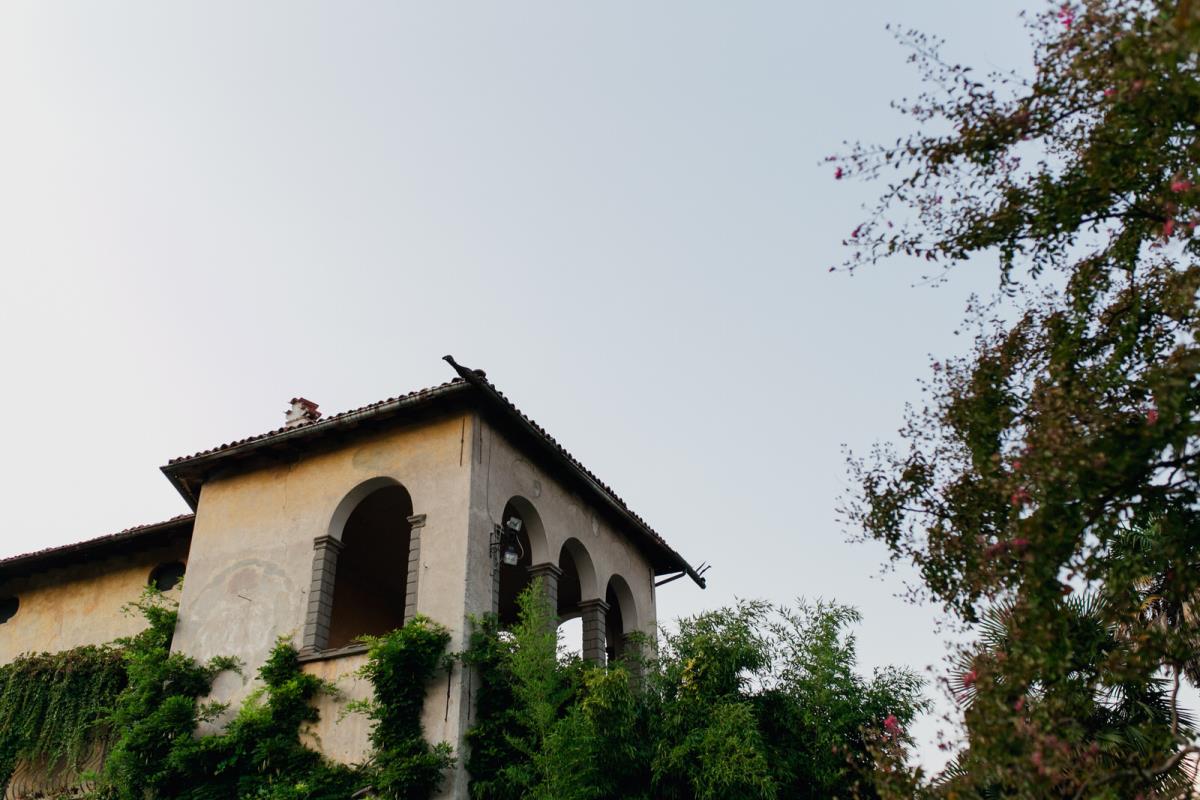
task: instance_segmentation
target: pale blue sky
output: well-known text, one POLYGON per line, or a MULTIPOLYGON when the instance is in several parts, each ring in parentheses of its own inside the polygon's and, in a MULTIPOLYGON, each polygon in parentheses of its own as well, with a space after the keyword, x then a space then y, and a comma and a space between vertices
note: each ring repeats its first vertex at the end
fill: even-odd
POLYGON ((878 578, 882 549, 849 543, 834 510, 847 483, 842 444, 858 450, 893 436, 929 362, 964 346, 952 333, 969 293, 994 287, 994 263, 972 264, 939 289, 913 287, 921 268, 901 261, 851 277, 828 273, 872 188, 836 181, 821 160, 847 138, 894 139, 907 124, 887 103, 916 89, 915 74, 883 26, 890 21, 945 36, 950 54, 984 67, 1024 67, 1029 57, 1016 0, 828 3, 740 2, 134 2, 80 3, 10 0, 0 6, 0 266, 3 271, 1 414, 6 421, 0 556, 94 536, 186 510, 157 468, 166 459, 278 426, 288 398, 302 393, 330 413, 445 380, 444 352, 480 368, 694 562, 713 562, 708 592, 677 581, 659 595, 664 619, 745 597, 826 597, 856 604, 866 617, 858 632, 863 666, 892 662, 924 667, 942 655, 932 611, 897 601, 901 575, 878 578))

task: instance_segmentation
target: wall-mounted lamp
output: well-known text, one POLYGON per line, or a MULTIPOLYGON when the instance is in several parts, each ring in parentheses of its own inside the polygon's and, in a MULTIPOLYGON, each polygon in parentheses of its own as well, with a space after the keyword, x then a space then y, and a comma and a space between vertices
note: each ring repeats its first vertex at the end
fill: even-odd
POLYGON ((511 516, 506 522, 504 526, 496 525, 492 532, 490 544, 490 554, 494 559, 498 552, 503 563, 510 566, 517 566, 525 552, 519 536, 522 526, 521 519, 511 516))

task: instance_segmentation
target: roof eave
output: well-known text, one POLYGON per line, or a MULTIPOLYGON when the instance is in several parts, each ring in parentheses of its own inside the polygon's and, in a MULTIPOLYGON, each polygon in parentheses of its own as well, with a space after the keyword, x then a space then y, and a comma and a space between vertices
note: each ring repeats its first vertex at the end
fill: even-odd
POLYGON ((0 560, 0 580, 5 580, 92 559, 107 553, 111 555, 123 552, 134 545, 157 539, 169 539, 173 536, 180 535, 194 523, 194 515, 189 514, 156 523, 139 526, 104 536, 19 555, 0 560))
POLYGON ((706 580, 682 556, 659 537, 640 519, 627 508, 615 500, 609 491, 599 484, 596 479, 572 460, 564 456, 559 448, 546 440, 546 436, 523 415, 488 382, 472 370, 457 363, 451 355, 443 357, 466 382, 477 388, 490 402, 492 407, 500 410, 508 420, 514 423, 532 439, 542 445, 542 450, 560 466, 568 471, 578 480, 584 483, 601 502, 624 522, 638 531, 644 539, 665 554, 701 588, 706 588, 706 580))
POLYGON ((198 495, 187 481, 187 476, 201 472, 216 462, 233 460, 288 443, 295 439, 308 438, 341 430, 356 428, 368 421, 388 417, 408 408, 423 405, 442 397, 458 393, 466 389, 466 384, 456 383, 415 395, 401 397, 392 401, 285 430, 228 447, 172 461, 159 468, 194 511, 198 505, 198 495))
POLYGON ((300 439, 356 428, 369 421, 394 416, 409 408, 415 408, 473 389, 477 391, 490 410, 497 412, 539 446, 544 455, 588 489, 615 516, 638 533, 640 538, 663 555, 675 569, 686 573, 700 588, 706 588, 706 581, 686 560, 617 499, 589 473, 568 456, 478 373, 460 365, 450 355, 445 358, 463 380, 429 390, 289 429, 279 431, 241 443, 173 461, 159 468, 193 510, 198 507, 199 494, 194 481, 219 461, 226 463, 300 439))

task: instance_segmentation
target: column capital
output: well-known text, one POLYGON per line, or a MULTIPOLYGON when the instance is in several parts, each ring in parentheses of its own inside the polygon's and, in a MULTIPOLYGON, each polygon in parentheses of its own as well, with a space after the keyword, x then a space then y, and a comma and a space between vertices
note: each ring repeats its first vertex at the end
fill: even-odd
POLYGON ((597 598, 593 599, 583 600, 579 602, 578 607, 583 613, 592 610, 597 610, 602 614, 606 614, 610 608, 609 604, 604 600, 597 598))
POLYGON ((561 568, 555 564, 548 562, 534 565, 527 568, 528 573, 534 577, 539 577, 552 578, 556 580, 562 576, 563 572, 561 568))
POLYGON ((415 514, 406 518, 412 528, 420 528, 425 526, 426 522, 426 514, 415 514))
POLYGON ((344 547, 344 542, 336 537, 327 535, 314 538, 314 550, 331 550, 335 552, 340 552, 344 547))

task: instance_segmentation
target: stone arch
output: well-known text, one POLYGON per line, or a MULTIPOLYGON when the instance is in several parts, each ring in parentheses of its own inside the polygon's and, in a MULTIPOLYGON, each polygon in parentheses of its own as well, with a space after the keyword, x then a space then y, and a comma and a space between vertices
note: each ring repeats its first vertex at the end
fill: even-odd
POLYGON ((508 628, 515 624, 518 616, 517 598, 535 577, 542 577, 552 598, 556 603, 557 567, 549 562, 549 544, 544 525, 537 510, 529 500, 519 495, 509 499, 503 509, 497 537, 493 539, 494 548, 492 553, 494 605, 501 627, 508 628), (515 547, 518 557, 515 564, 506 563, 504 554, 515 547), (514 519, 520 521, 519 530, 515 532, 511 525, 514 519))
POLYGON ((576 538, 569 538, 560 549, 558 561, 559 573, 559 583, 557 593, 557 609, 559 623, 585 615, 585 601, 598 599, 598 588, 595 568, 589 553, 584 545, 576 538))
POLYGON ((416 611, 420 535, 425 515, 414 515, 411 495, 400 482, 388 477, 376 477, 358 484, 336 505, 325 534, 314 541, 313 568, 304 630, 303 649, 310 652, 349 645, 362 635, 380 635, 405 624, 416 611))
POLYGON ((387 476, 379 476, 361 482, 349 491, 336 506, 327 527, 326 535, 341 541, 346 523, 353 512, 365 498, 380 489, 390 486, 397 486, 404 488, 398 480, 387 476))
POLYGON ((515 495, 506 502, 502 522, 506 523, 509 517, 516 516, 522 520, 524 532, 530 549, 530 560, 532 564, 549 563, 551 555, 549 541, 541 517, 533 503, 521 495, 515 495))
POLYGON ((585 656, 583 618, 586 613, 584 601, 597 599, 598 591, 595 567, 586 548, 578 539, 570 538, 560 548, 558 560, 558 581, 555 593, 560 644, 570 653, 585 656))
POLYGON ((628 635, 639 630, 640 621, 636 600, 628 583, 620 574, 614 574, 610 578, 606 588, 605 601, 607 606, 605 623, 606 655, 610 663, 619 660, 628 652, 628 635))

